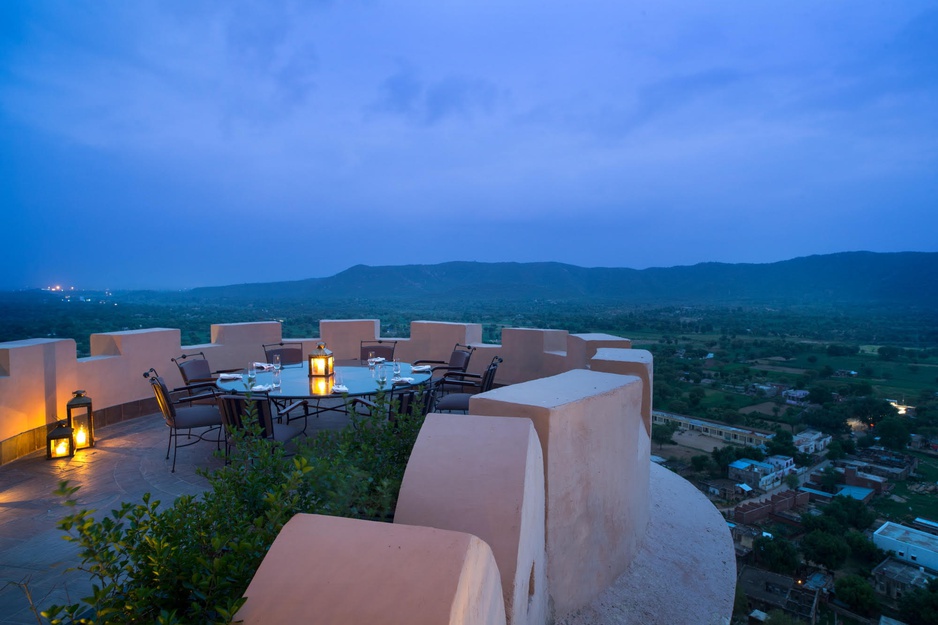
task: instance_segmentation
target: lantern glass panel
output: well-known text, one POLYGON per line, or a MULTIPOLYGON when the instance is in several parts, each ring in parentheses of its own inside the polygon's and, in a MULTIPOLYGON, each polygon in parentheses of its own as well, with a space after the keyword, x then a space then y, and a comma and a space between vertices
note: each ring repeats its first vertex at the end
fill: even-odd
POLYGON ((74 441, 76 449, 80 449, 94 446, 94 419, 91 398, 86 396, 83 390, 73 391, 74 398, 67 403, 67 425, 71 427, 73 431, 74 441))
POLYGON ((47 458, 52 459, 57 458, 70 457, 74 455, 75 451, 72 428, 60 423, 47 435, 47 458))

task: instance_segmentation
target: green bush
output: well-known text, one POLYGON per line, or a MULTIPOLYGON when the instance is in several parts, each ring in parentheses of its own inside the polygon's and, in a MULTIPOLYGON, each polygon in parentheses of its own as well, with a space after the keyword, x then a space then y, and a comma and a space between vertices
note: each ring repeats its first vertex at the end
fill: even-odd
MULTIPOLYGON (((41 614, 52 623, 126 624, 229 623, 243 602, 243 593, 277 534, 289 519, 301 512, 374 519, 391 519, 406 464, 424 419, 400 414, 392 426, 384 416, 396 409, 380 396, 370 416, 352 417, 352 427, 319 435, 290 458, 281 444, 260 438, 253 405, 248 410, 246 431, 235 433, 230 462, 208 475, 209 487, 200 497, 183 496, 165 508, 147 493, 140 503, 127 503, 98 519, 92 509, 77 510, 60 520, 59 527, 66 532, 66 539, 79 544, 81 562, 74 568, 89 573, 93 586, 92 594, 69 606, 51 606, 41 614)), ((77 488, 63 481, 56 493, 65 498, 65 505, 75 508, 77 488)))

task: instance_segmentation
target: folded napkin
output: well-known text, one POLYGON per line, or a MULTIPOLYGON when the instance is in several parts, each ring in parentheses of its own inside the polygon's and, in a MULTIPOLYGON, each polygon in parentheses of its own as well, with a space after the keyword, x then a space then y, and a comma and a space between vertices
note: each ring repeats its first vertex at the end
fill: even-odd
POLYGON ((242 380, 242 373, 219 373, 217 379, 221 381, 229 380, 242 380))
POLYGON ((251 392, 267 392, 274 388, 272 384, 259 384, 251 387, 251 392))
POLYGON ((267 363, 256 362, 252 364, 254 364, 255 368, 259 371, 270 371, 274 370, 273 364, 267 363))
POLYGON ((394 377, 391 382, 401 382, 412 383, 414 382, 414 378, 410 377, 394 377))
POLYGON ((335 384, 332 389, 332 393, 344 393, 348 392, 348 390, 347 386, 343 385, 335 384))
POLYGON ((418 373, 421 372, 427 372, 432 370, 432 366, 430 365, 417 365, 412 367, 412 372, 418 373))

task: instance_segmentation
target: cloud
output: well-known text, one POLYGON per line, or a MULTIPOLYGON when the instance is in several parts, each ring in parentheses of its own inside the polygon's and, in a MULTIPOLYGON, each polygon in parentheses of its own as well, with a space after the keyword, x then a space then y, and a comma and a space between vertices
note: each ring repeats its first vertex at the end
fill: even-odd
POLYGON ((400 63, 399 68, 380 83, 377 98, 365 108, 367 112, 378 112, 401 116, 413 123, 431 126, 448 119, 458 118, 468 122, 477 116, 490 115, 498 103, 499 91, 493 82, 483 79, 452 75, 433 81, 422 81, 417 72, 410 64, 400 63))

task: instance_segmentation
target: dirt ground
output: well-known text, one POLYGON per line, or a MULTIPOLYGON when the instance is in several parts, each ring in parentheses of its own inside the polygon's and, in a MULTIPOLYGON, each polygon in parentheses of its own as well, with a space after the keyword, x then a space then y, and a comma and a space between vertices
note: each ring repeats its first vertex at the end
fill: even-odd
POLYGON ((698 432, 687 431, 674 434, 673 438, 679 445, 665 445, 659 448, 658 444, 652 443, 652 454, 666 458, 676 458, 681 461, 689 462, 691 457, 702 454, 709 454, 713 449, 721 447, 727 444, 721 440, 704 435, 698 432))
POLYGON ((742 408, 738 411, 742 414, 748 414, 756 412, 770 416, 774 416, 773 409, 776 405, 774 402, 764 402, 762 403, 742 408))

